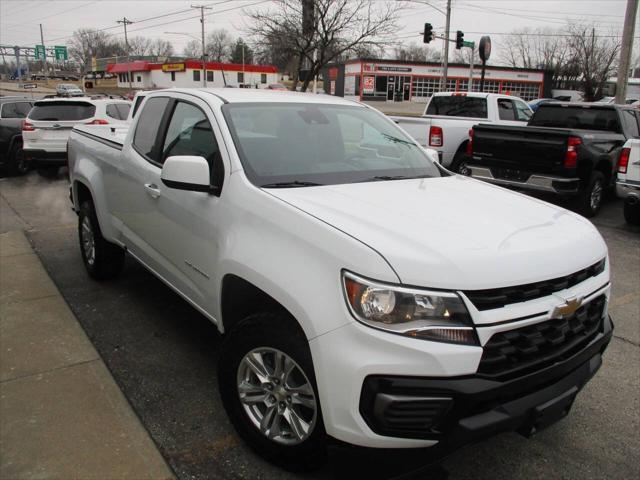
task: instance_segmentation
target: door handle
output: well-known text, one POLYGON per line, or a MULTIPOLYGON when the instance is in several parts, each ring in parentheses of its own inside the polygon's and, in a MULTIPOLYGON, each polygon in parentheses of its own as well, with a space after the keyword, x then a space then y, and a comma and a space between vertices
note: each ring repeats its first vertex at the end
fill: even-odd
POLYGON ((149 183, 151 184, 145 184, 144 186, 147 193, 153 198, 158 198, 161 194, 161 193, 157 185, 153 183, 149 183))

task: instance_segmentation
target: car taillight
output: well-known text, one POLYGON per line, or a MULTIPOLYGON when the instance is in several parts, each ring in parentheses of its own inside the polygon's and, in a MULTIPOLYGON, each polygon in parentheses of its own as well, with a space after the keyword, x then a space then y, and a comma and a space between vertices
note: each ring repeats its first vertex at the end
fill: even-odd
POLYGON ((564 161, 564 167, 568 169, 571 168, 576 168, 577 164, 578 153, 577 148, 582 142, 581 138, 577 137, 569 137, 567 143, 567 148, 564 161))
POLYGON ((623 148, 620 153, 620 155, 618 165, 618 172, 621 173, 626 174, 630 157, 631 148, 623 148))
POLYGON ((35 131, 35 129, 36 129, 34 125, 25 120, 23 120, 22 125, 22 131, 35 131))
POLYGON ((92 121, 87 123, 87 125, 107 125, 109 122, 103 119, 96 119, 92 121))
POLYGON ((474 132, 473 128, 468 131, 469 139, 466 146, 466 155, 468 156, 472 156, 473 150, 473 140, 474 132))
POLYGON ((441 127, 435 126, 431 126, 429 132, 429 146, 436 147, 443 147, 443 132, 441 127))

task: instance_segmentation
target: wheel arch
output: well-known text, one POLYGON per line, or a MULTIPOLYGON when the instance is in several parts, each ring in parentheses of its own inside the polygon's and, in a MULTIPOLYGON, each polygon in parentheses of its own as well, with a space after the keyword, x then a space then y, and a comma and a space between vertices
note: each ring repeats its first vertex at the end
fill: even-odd
POLYGON ((307 337, 302 326, 294 316, 284 305, 253 283, 233 273, 226 273, 222 279, 220 293, 220 309, 221 317, 220 328, 223 333, 231 332, 241 321, 250 315, 258 313, 280 313, 290 320, 290 327, 297 329, 306 339, 307 337))

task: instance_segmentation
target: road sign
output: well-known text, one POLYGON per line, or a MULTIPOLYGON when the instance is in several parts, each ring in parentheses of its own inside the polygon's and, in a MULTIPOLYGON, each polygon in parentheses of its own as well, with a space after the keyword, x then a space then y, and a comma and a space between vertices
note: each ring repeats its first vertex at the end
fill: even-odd
POLYGON ((67 46, 54 46, 55 58, 58 60, 68 60, 67 46))
POLYGON ((35 59, 45 59, 45 46, 43 45, 36 45, 35 48, 35 59))
POLYGON ((466 47, 475 48, 475 42, 473 41, 463 41, 463 46, 466 47))
POLYGON ((35 89, 37 88, 37 84, 33 83, 26 83, 22 85, 23 89, 35 89))

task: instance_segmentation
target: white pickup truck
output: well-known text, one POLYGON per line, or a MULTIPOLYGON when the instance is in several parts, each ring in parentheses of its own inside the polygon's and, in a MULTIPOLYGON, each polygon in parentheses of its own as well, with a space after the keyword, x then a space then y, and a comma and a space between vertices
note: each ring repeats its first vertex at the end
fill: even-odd
POLYGON ((627 223, 634 225, 640 225, 640 139, 636 138, 631 138, 625 144, 620 153, 618 161, 616 189, 618 196, 624 200, 624 216, 627 223))
POLYGON ((501 431, 516 430, 529 435, 567 414, 579 390, 596 373, 613 331, 609 315, 610 271, 606 245, 592 223, 576 214, 523 195, 450 172, 384 115, 372 108, 336 97, 235 89, 174 89, 148 93, 128 132, 97 126, 77 126, 71 133, 68 146, 72 201, 78 217, 80 251, 89 276, 99 280, 116 276, 127 252, 209 319, 225 337, 218 365, 219 390, 226 409, 239 434, 261 455, 288 468, 311 468, 322 462, 329 439, 363 447, 423 451, 442 453, 501 431))
POLYGON ((471 128, 479 123, 494 123, 504 125, 525 125, 533 113, 529 106, 522 100, 516 97, 489 93, 443 93, 434 93, 427 105, 423 117, 392 116, 391 118, 419 143, 423 146, 435 149, 443 166, 452 171, 467 175, 470 173, 466 165, 465 156, 471 128))

